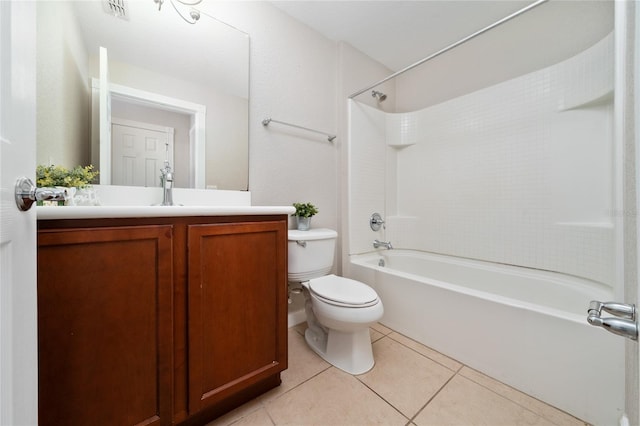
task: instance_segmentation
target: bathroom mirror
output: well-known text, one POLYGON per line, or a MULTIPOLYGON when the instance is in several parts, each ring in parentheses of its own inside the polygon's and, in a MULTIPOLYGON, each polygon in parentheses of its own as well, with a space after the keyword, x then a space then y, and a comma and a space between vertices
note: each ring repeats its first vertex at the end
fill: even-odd
MULTIPOLYGON (((98 94, 100 89, 100 48, 104 47, 108 53, 108 85, 111 89, 111 105, 105 110, 113 126, 132 126, 145 129, 171 129, 174 140, 169 157, 175 178, 174 186, 238 190, 248 190, 248 118, 249 38, 247 34, 218 20, 208 10, 201 10, 200 19, 194 24, 186 23, 167 1, 161 9, 151 0, 125 1, 124 16, 116 16, 109 11, 108 0, 37 2, 38 115, 37 119, 38 163, 71 166, 90 163, 99 168, 105 140, 100 141, 98 94), (196 144, 196 134, 200 134, 205 143, 196 144), (195 176, 196 164, 200 165, 201 177, 195 176)), ((111 171, 103 174, 100 184, 127 184, 110 180, 111 171)), ((160 179, 152 174, 143 185, 156 186, 160 179)), ((149 167, 154 174, 159 167, 149 167)))

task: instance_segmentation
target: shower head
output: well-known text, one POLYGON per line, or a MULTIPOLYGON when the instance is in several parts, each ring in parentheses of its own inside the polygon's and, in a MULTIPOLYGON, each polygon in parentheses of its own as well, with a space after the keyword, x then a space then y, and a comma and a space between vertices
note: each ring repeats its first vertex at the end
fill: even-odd
POLYGON ((379 91, 373 90, 372 93, 372 97, 376 98, 379 101, 377 102, 382 102, 386 100, 387 96, 387 95, 379 91))

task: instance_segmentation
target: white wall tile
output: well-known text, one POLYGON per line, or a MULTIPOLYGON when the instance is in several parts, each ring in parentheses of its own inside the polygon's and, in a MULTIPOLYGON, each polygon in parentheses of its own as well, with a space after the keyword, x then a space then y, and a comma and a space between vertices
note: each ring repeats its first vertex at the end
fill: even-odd
MULTIPOLYGON (((352 122, 352 220, 360 220, 366 210, 377 206, 385 196, 368 185, 374 182, 377 188, 381 177, 379 166, 392 157, 395 168, 388 167, 387 179, 394 180, 388 187, 397 189, 387 200, 388 225, 384 237, 391 240, 395 248, 409 248, 562 272, 609 284, 613 283, 612 170, 611 92, 613 87, 612 35, 587 50, 559 64, 412 113, 388 114, 385 118, 354 104, 361 118, 352 122), (378 148, 381 137, 391 146, 406 146, 386 153, 378 148), (385 124, 366 122, 374 116, 385 124)), ((352 232, 352 253, 370 249, 371 232, 352 232)))

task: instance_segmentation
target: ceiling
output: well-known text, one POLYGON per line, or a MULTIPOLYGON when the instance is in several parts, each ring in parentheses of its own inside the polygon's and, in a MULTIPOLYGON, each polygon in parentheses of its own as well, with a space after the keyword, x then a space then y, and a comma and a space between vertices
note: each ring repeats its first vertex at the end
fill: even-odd
MULTIPOLYGON (((332 40, 345 42, 394 71, 398 71, 531 4, 533 0, 273 0, 271 4, 332 40)), ((448 79, 470 91, 551 65, 582 51, 604 37, 613 27, 613 0, 551 0, 453 50, 430 63, 429 67, 418 67, 425 72, 442 69, 448 79)), ((80 23, 96 46, 105 45, 114 53, 120 50, 131 53, 124 61, 148 60, 155 55, 165 59, 168 47, 177 42, 179 54, 174 57, 188 60, 162 61, 160 66, 166 73, 173 67, 179 72, 189 71, 191 78, 210 79, 210 65, 197 62, 211 59, 201 51, 216 51, 212 58, 231 57, 233 52, 247 52, 219 34, 204 34, 212 26, 201 23, 215 21, 204 15, 198 25, 186 25, 167 4, 160 13, 152 0, 131 1, 129 22, 104 14, 99 1, 78 1, 74 3, 83 18, 80 23), (147 23, 162 26, 157 34, 145 28, 147 23), (105 43, 109 35, 117 35, 116 39, 105 43), (207 46, 199 46, 196 41, 206 42, 207 46), (212 46, 212 40, 222 41, 212 46), (181 43, 187 37, 190 43, 181 43)), ((437 83, 444 81, 442 74, 423 78, 437 83)), ((221 24, 221 31, 237 32, 221 24)), ((246 63, 247 54, 241 53, 246 63)))
POLYGON ((204 10, 197 25, 190 25, 184 22, 168 2, 159 10, 152 0, 126 1, 127 18, 123 19, 105 11, 104 2, 96 0, 76 0, 71 3, 85 47, 92 57, 97 56, 100 47, 108 48, 109 63, 123 63, 173 76, 176 78, 215 87, 221 92, 248 98, 248 81, 249 39, 248 35, 210 16, 204 10))
MULTIPOLYGON (((441 49, 531 4, 533 0, 429 0, 415 1, 393 0, 345 0, 341 1, 325 0, 273 0, 272 4, 291 16, 331 39, 337 41, 346 41, 354 47, 394 71, 400 70, 441 49)), ((528 37, 559 28, 562 32, 563 41, 576 31, 572 29, 591 25, 589 19, 610 14, 613 2, 605 0, 599 1, 580 1, 552 0, 553 6, 542 5, 535 9, 548 9, 549 13, 544 13, 544 27, 536 29, 528 37), (555 11, 560 7, 565 9, 572 8, 571 17, 561 16, 555 11), (572 11, 577 7, 587 12, 589 17, 580 16, 572 11)), ((545 46, 553 48, 556 43, 545 46)))

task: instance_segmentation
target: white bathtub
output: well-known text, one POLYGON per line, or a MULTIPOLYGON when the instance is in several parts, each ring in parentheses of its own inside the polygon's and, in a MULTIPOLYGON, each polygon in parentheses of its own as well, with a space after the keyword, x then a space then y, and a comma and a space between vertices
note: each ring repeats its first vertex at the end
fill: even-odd
POLYGON ((607 288, 591 281, 555 273, 412 251, 391 250, 373 254, 352 256, 347 275, 371 285, 381 297, 386 311, 381 322, 389 327, 480 371, 595 425, 617 425, 624 406, 624 339, 586 323, 586 313, 590 300, 610 301, 614 296, 607 288), (379 266, 379 260, 384 260, 386 266, 379 266))

